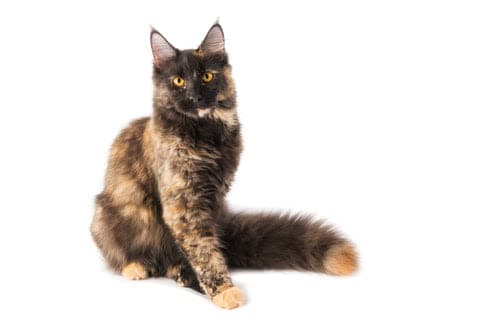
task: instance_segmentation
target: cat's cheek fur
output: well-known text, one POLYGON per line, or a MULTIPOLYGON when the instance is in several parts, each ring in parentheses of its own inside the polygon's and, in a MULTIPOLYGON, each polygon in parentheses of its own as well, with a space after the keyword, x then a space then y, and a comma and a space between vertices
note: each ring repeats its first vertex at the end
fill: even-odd
POLYGON ((155 80, 154 82, 155 90, 154 88, 153 103, 154 105, 161 106, 167 108, 169 108, 174 105, 170 102, 173 100, 171 96, 171 93, 169 89, 166 84, 161 81, 162 80, 155 79, 155 76, 153 77, 155 80))
POLYGON ((219 121, 223 123, 229 127, 235 127, 239 125, 237 113, 233 110, 231 109, 227 109, 215 108, 211 114, 212 118, 219 121))

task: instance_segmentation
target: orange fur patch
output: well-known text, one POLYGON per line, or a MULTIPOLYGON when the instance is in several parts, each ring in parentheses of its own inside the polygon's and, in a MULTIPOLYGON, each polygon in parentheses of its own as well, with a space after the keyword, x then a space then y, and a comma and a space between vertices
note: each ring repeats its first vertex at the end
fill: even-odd
POLYGON ((349 275, 356 271, 358 266, 356 250, 354 248, 351 244, 339 244, 332 247, 327 251, 324 263, 325 273, 333 275, 349 275))
POLYGON ((154 217, 153 215, 154 213, 150 210, 142 206, 135 205, 131 204, 127 204, 122 208, 120 210, 122 214, 122 215, 128 218, 132 218, 136 221, 140 222, 146 225, 148 225, 153 222, 154 217))
POLYGON ((218 119, 223 122, 227 125, 231 127, 238 125, 238 120, 237 115, 235 110, 225 110, 217 108, 215 108, 212 113, 212 117, 218 119))
POLYGON ((245 303, 245 298, 243 292, 239 288, 235 287, 230 287, 212 298, 212 302, 216 305, 222 308, 227 309, 231 309, 239 307, 245 303))
POLYGON ((127 265, 123 268, 121 272, 123 276, 131 280, 142 280, 147 278, 148 276, 147 272, 144 267, 144 266, 137 262, 132 262, 127 265))

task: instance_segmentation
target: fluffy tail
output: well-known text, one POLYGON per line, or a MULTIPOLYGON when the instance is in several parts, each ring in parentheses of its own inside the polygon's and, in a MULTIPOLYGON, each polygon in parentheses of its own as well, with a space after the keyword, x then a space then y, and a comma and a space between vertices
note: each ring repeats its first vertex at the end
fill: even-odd
POLYGON ((232 214, 228 213, 221 223, 221 231, 220 236, 224 247, 223 251, 230 268, 265 269, 291 269, 317 271, 335 275, 347 275, 353 273, 357 267, 357 256, 353 245, 347 240, 341 236, 331 227, 319 221, 315 221, 307 216, 265 213, 253 214, 232 214))

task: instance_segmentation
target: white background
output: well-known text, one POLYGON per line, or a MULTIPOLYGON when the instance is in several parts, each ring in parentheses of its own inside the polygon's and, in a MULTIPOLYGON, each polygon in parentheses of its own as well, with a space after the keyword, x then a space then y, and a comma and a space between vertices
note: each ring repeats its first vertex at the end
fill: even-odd
POLYGON ((3 1, 0 5, 0 137, 1 141, 0 220, 0 318, 91 319, 167 319, 173 317, 203 319, 281 319, 418 319, 423 318, 478 319, 479 274, 480 152, 480 12, 476 1, 396 1, 262 2, 156 1, 150 2, 57 1, 3 1), (205 298, 162 278, 133 283, 107 270, 87 231, 93 212, 93 197, 101 191, 109 146, 118 131, 133 119, 151 113, 151 55, 149 47, 149 23, 158 28, 177 48, 195 48, 218 16, 224 28, 238 91, 239 112, 244 130, 245 151, 229 201, 238 208, 288 209, 312 212, 336 225, 357 244, 361 259, 361 269, 354 277, 338 278, 299 272, 233 272, 234 281, 248 294, 248 305, 233 311, 219 310, 205 298))

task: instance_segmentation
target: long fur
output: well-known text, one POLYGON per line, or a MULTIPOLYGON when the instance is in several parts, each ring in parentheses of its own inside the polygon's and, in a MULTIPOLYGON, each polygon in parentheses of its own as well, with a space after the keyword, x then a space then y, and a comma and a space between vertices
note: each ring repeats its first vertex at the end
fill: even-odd
POLYGON ((330 227, 305 215, 294 215, 267 213, 233 213, 228 210, 225 200, 238 164, 242 146, 239 121, 237 116, 235 88, 227 55, 223 50, 223 43, 219 43, 223 36, 220 26, 214 25, 198 50, 181 51, 174 48, 157 32, 152 30, 154 57, 153 80, 155 86, 152 117, 135 120, 121 132, 112 145, 105 181, 105 189, 96 197, 96 210, 91 227, 92 237, 111 268, 132 279, 142 279, 148 276, 167 276, 181 284, 205 293, 217 304, 226 308, 236 307, 242 303, 241 291, 233 286, 228 268, 281 269, 297 269, 326 272, 331 274, 344 275, 352 273, 356 267, 356 255, 352 245, 330 227), (207 72, 214 74, 213 80, 206 83, 198 77, 207 72), (175 86, 172 80, 180 76, 185 79, 186 87, 175 86))
POLYGON ((230 268, 253 269, 292 269, 325 272, 324 263, 326 253, 332 246, 349 243, 331 227, 323 222, 314 220, 310 216, 303 214, 295 214, 267 213, 263 212, 253 213, 238 212, 226 214, 220 223, 221 233, 221 239, 224 246, 223 251, 227 258, 227 262, 230 268))

